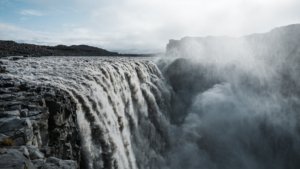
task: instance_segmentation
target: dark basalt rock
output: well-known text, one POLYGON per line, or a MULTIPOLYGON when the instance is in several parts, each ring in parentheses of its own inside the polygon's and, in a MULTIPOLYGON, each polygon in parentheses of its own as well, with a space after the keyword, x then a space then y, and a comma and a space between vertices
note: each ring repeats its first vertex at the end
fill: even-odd
POLYGON ((1 148, 0 151, 0 168, 7 169, 36 169, 36 168, 29 159, 24 156, 23 153, 15 149, 5 149, 1 148))
POLYGON ((0 73, 5 73, 6 71, 5 67, 0 65, 0 73))
POLYGON ((174 92, 172 98, 172 114, 170 114, 172 123, 179 124, 184 120, 186 114, 182 112, 188 112, 187 110, 192 102, 191 102, 197 94, 206 90, 218 83, 220 83, 220 79, 216 77, 212 76, 214 68, 203 67, 198 63, 190 59, 183 58, 179 58, 174 60, 174 61, 167 65, 160 65, 160 68, 169 84, 172 86, 174 92))
POLYGON ((80 138, 76 120, 76 105, 67 93, 51 86, 39 85, 27 83, 8 77, 4 74, 0 79, 0 151, 0 167, 13 168, 54 168, 71 169, 80 167, 81 160, 80 138))
POLYGON ((6 72, 6 67, 4 66, 2 61, 0 61, 0 73, 6 73, 7 71, 6 72))
POLYGON ((47 169, 71 169, 78 168, 77 163, 75 161, 69 160, 62 160, 54 157, 50 157, 46 159, 48 160, 33 160, 34 165, 38 168, 47 169))

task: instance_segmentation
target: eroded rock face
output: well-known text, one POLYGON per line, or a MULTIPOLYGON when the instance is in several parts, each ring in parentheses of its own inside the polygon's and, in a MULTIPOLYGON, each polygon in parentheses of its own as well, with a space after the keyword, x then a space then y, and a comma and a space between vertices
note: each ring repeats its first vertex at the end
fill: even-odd
MULTIPOLYGON (((179 124, 184 120, 187 114, 189 106, 192 104, 192 100, 196 97, 198 93, 202 92, 212 87, 216 84, 221 82, 222 80, 214 75, 214 70, 215 71, 213 66, 205 67, 198 63, 193 60, 185 58, 177 58, 172 60, 169 64, 161 65, 163 64, 158 63, 162 72, 164 76, 168 82, 172 87, 173 91, 172 102, 172 109, 170 114, 172 123, 179 124)), ((163 63, 163 60, 158 61, 163 63)))
POLYGON ((71 160, 62 160, 54 157, 50 157, 45 160, 34 160, 33 163, 37 168, 48 169, 71 169, 78 168, 77 163, 75 161, 71 160))
POLYGON ((34 169, 36 168, 29 159, 24 156, 23 153, 15 149, 2 149, 1 147, 0 152, 0 168, 9 169, 34 169))
POLYGON ((1 167, 12 168, 49 168, 60 168, 65 169, 70 168, 77 168, 80 164, 81 159, 80 152, 80 139, 77 126, 76 117, 76 106, 68 94, 50 86, 36 85, 23 82, 8 76, 5 73, 0 76, 0 159, 1 167))

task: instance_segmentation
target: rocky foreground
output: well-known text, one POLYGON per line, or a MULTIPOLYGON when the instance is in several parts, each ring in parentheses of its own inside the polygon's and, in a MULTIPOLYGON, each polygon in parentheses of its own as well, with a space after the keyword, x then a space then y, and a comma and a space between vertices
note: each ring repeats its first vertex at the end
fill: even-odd
POLYGON ((81 160, 80 141, 75 114, 76 108, 72 101, 64 92, 49 86, 36 85, 25 83, 7 75, 4 64, 0 62, 0 139, 0 168, 11 169, 33 169, 37 168, 46 169, 70 169, 79 168, 81 160))

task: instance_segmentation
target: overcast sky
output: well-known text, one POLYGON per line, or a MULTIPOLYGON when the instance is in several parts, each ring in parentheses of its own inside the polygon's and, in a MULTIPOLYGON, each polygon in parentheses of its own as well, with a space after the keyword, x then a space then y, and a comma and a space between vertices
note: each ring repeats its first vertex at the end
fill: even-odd
POLYGON ((265 32, 275 27, 296 23, 300 23, 300 0, 0 0, 0 39, 5 40, 15 40, 21 42, 55 45, 58 44, 88 44, 112 50, 134 52, 163 52, 169 39, 179 39, 185 36, 196 36, 219 35, 238 36, 258 32, 265 32))

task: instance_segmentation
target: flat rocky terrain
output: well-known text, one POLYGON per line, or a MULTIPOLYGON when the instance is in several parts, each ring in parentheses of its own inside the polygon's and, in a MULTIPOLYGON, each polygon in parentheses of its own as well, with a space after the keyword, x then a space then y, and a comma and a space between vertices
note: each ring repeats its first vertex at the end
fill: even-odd
POLYGON ((32 56, 116 56, 120 55, 119 53, 107 51, 107 50, 99 48, 86 45, 75 45, 69 46, 63 45, 51 46, 37 45, 31 44, 19 43, 12 41, 1 41, 0 39, 0 56, 20 56, 18 55, 25 56, 23 55, 32 56))

